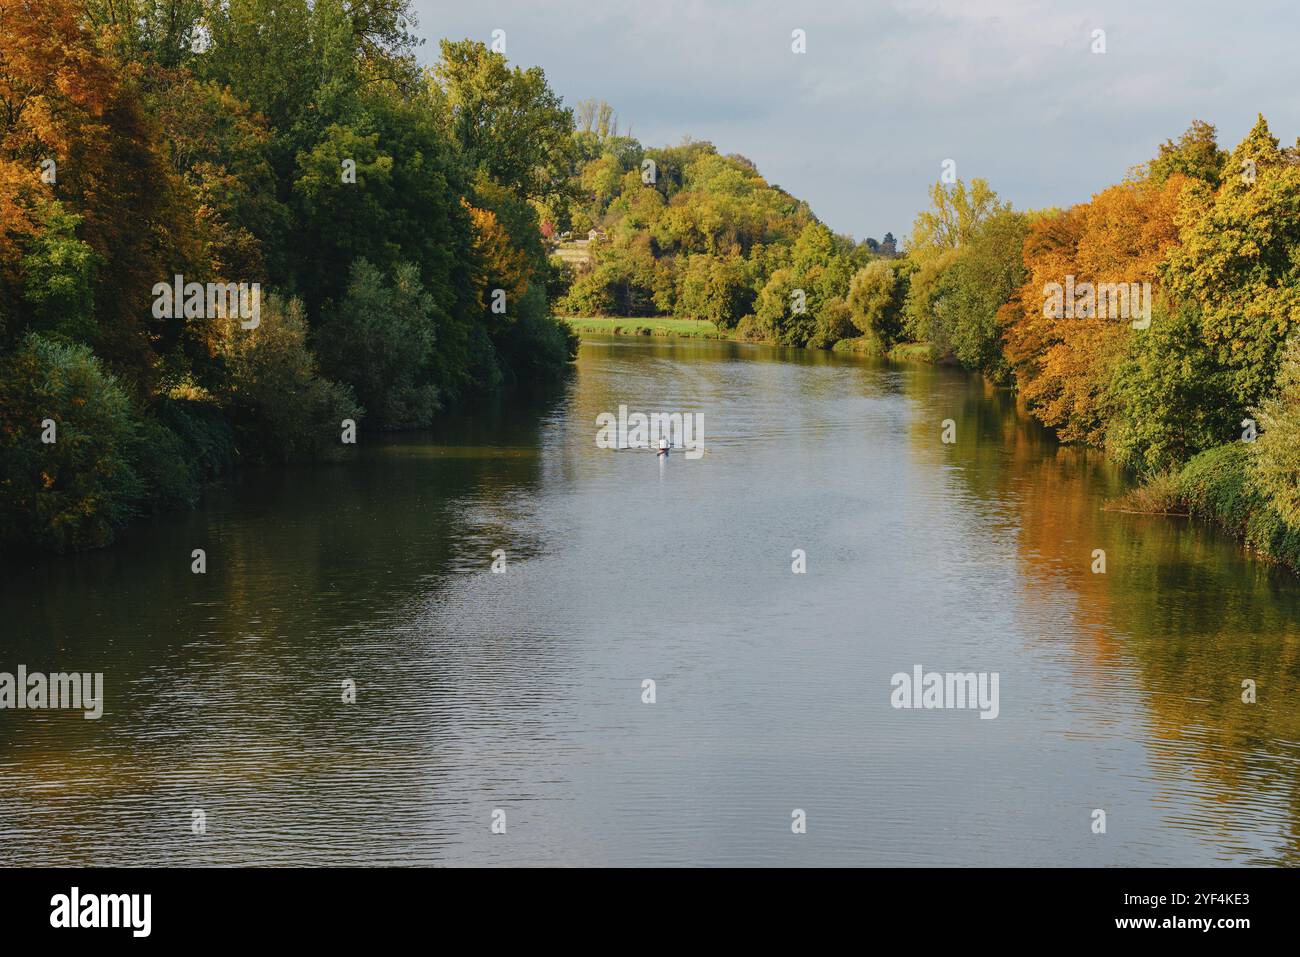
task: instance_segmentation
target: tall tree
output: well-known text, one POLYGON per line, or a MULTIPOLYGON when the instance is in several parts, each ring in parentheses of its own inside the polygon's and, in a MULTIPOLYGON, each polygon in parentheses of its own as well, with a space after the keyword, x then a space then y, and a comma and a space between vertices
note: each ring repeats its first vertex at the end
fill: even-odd
POLYGON ((1205 338, 1222 365, 1230 371, 1234 398, 1239 412, 1259 403, 1273 386, 1286 336, 1300 321, 1300 166, 1288 160, 1262 116, 1228 160, 1221 185, 1216 191, 1201 183, 1188 190, 1180 216, 1180 242, 1161 272, 1167 287, 1181 301, 1198 305, 1205 338))
MULTIPOLYGON (((133 385, 147 387, 155 372, 155 340, 174 337, 179 325, 150 319, 151 288, 185 263, 194 261, 193 212, 186 207, 159 143, 158 131, 142 107, 135 66, 109 61, 83 22, 81 5, 73 0, 49 0, 38 5, 21 0, 0 0, 0 137, 0 176, 17 184, 17 203, 33 201, 35 184, 27 170, 51 169, 53 181, 40 183, 43 199, 55 199, 78 220, 77 235, 106 266, 97 272, 93 292, 97 315, 91 340, 98 354, 133 385)), ((6 210, 7 232, 20 234, 32 221, 32 211, 16 216, 13 196, 0 209, 6 210)))
POLYGON ((1227 156, 1217 145, 1217 130, 1212 124, 1196 119, 1178 141, 1168 140, 1160 146, 1158 156, 1148 164, 1147 174, 1153 182, 1162 183, 1175 173, 1202 180, 1214 186, 1218 186, 1227 156))
POLYGON ((935 183, 930 190, 931 207, 920 212, 915 221, 908 251, 913 257, 919 259, 963 246, 971 242, 981 223, 998 212, 1009 208, 1008 204, 1000 203, 996 194, 984 179, 974 178, 969 187, 961 179, 947 187, 941 183, 935 183))
POLYGON ((528 199, 543 200, 569 191, 572 113, 551 89, 541 68, 510 68, 504 56, 475 41, 443 41, 435 75, 442 88, 449 129, 455 143, 475 167, 483 169, 494 180, 528 199))

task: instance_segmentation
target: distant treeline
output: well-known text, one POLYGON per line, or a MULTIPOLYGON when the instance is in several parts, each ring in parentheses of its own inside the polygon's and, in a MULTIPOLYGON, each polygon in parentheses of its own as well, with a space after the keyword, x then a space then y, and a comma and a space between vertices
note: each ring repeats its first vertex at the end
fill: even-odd
POLYGON ((544 232, 585 238, 593 229, 597 235, 590 269, 552 259, 557 310, 570 315, 673 316, 707 320, 742 337, 826 348, 860 334, 851 309, 849 281, 873 260, 895 254, 894 236, 860 241, 833 233, 816 218, 805 202, 766 182, 752 162, 739 155, 721 156, 711 143, 688 141, 677 147, 645 148, 630 136, 617 134, 616 120, 607 104, 579 103, 579 124, 574 136, 576 170, 569 195, 560 195, 544 209, 544 232))
POLYGON ((364 430, 420 427, 451 405, 520 380, 558 378, 574 355, 576 339, 550 312, 545 294, 550 274, 539 226, 540 206, 568 188, 573 120, 538 69, 519 70, 478 42, 443 43, 434 69, 418 66, 408 0, 0 0, 0 551, 31 545, 61 550, 103 545, 135 514, 196 500, 204 483, 238 463, 324 457, 344 449, 347 419, 364 430), (259 288, 258 319, 196 299, 195 308, 154 309, 159 289, 181 281, 197 288, 259 288))
POLYGON ((1300 146, 1282 149, 1262 118, 1231 154, 1219 148, 1214 127, 1199 120, 1118 184, 1071 208, 1021 212, 1000 201, 984 180, 937 182, 902 255, 889 246, 833 235, 803 204, 764 180, 751 162, 698 142, 656 151, 618 134, 607 105, 583 109, 587 126, 576 133, 580 154, 572 198, 543 214, 563 228, 597 231, 592 264, 577 271, 553 258, 557 308, 575 315, 668 315, 708 319, 732 335, 794 345, 884 353, 905 343, 925 343, 936 360, 951 361, 1017 389, 1031 412, 1064 440, 1096 445, 1151 481, 1132 506, 1199 514, 1216 519, 1260 552, 1300 568, 1300 298, 1300 146))

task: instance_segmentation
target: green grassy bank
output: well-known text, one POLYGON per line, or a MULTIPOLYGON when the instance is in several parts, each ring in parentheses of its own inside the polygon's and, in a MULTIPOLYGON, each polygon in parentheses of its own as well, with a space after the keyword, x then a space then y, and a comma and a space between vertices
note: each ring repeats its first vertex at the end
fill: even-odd
POLYGON ((711 322, 704 320, 662 317, 561 317, 577 334, 603 334, 682 337, 687 338, 720 339, 730 338, 711 322))
MULTIPOLYGON (((706 320, 665 317, 560 317, 578 334, 603 334, 750 341, 734 333, 721 331, 711 322, 706 320)), ((929 343, 900 343, 888 350, 882 350, 877 341, 870 337, 862 336, 838 341, 833 348, 835 352, 886 357, 894 361, 917 362, 935 362, 933 351, 929 343)))

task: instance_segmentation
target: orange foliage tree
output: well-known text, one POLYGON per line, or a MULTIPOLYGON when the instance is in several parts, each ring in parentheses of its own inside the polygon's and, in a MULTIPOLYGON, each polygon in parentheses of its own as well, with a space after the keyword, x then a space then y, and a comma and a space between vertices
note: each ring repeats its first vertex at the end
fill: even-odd
POLYGON ((104 263, 94 283, 95 332, 92 341, 97 353, 135 384, 147 386, 153 374, 156 339, 177 332, 150 325, 153 284, 167 279, 189 254, 192 214, 182 205, 160 147, 161 137, 141 108, 133 69, 109 59, 83 24, 80 6, 72 0, 0 0, 0 180, 7 186, 0 204, 0 227, 6 239, 1 259, 17 258, 22 240, 39 228, 38 205, 56 200, 79 218, 78 236, 104 263))
POLYGON ((999 311, 1006 335, 1006 351, 1025 400, 1043 422, 1056 428, 1062 440, 1100 444, 1104 438, 1105 386, 1109 371, 1129 335, 1141 335, 1120 318, 1105 318, 1103 309, 1088 315, 1075 315, 1048 308, 1048 284, 1072 284, 1150 283, 1152 297, 1158 292, 1157 268, 1178 241, 1177 212, 1187 178, 1176 173, 1160 184, 1144 181, 1127 182, 1101 191, 1088 203, 1035 220, 1023 247, 1028 278, 1020 293, 999 311))
POLYGON ((526 293, 532 276, 526 253, 514 245, 509 234, 494 212, 476 207, 461 199, 470 216, 473 232, 472 250, 476 266, 474 277, 475 294, 485 321, 491 326, 508 325, 512 314, 512 307, 518 304, 526 293), (492 312, 494 293, 497 288, 505 292, 505 314, 492 312))

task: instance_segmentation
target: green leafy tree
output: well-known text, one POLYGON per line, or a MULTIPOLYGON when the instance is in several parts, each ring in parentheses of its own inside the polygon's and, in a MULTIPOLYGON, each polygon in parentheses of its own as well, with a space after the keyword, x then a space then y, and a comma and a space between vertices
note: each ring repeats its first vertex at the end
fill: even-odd
POLYGON ((573 115, 549 86, 542 68, 510 69, 504 56, 487 48, 483 43, 469 40, 455 42, 444 40, 441 44, 441 57, 434 71, 441 88, 449 132, 460 151, 474 167, 484 169, 493 179, 527 199, 542 199, 569 192, 573 115))
POLYGON ((1227 155, 1217 146, 1217 131, 1213 125, 1196 119, 1176 143, 1170 139, 1160 146, 1158 156, 1148 164, 1147 174, 1155 183, 1164 183, 1171 175, 1178 174, 1202 180, 1215 187, 1219 185, 1227 155))
POLYGON ((936 182, 930 190, 931 208, 921 211, 916 218, 908 251, 913 258, 922 261, 936 255, 963 247, 973 241, 977 231, 983 222, 998 213, 1009 209, 1009 205, 998 201, 997 195, 982 178, 974 178, 969 187, 961 179, 948 186, 936 182))
POLYGON ((754 331, 779 343, 800 346, 806 345, 816 332, 816 319, 808 304, 808 291, 800 285, 800 278, 794 268, 783 268, 775 271, 760 291, 755 304, 755 318, 754 331))
POLYGON ((1216 192, 1204 184, 1192 184, 1184 194, 1179 245, 1172 250, 1161 271, 1166 288, 1177 301, 1197 304, 1202 318, 1202 332, 1219 365, 1228 371, 1233 404, 1239 412, 1260 403, 1274 384, 1287 334, 1300 320, 1300 167, 1287 161, 1262 116, 1245 140, 1235 149, 1227 163, 1222 186, 1216 192))
POLYGON ((709 320, 720 329, 732 329, 752 308, 756 295, 753 288, 751 271, 745 260, 738 255, 723 258, 702 254, 696 254, 689 257, 685 268, 679 278, 675 302, 678 315, 709 320))
POLYGON ((1029 226, 1023 214, 1004 209, 991 215, 977 226, 969 244, 951 264, 942 281, 944 301, 939 317, 944 329, 934 338, 945 343, 952 353, 965 368, 985 373, 996 381, 1006 381, 1010 371, 1004 355, 1002 329, 998 316, 999 310, 1019 289, 1026 279, 1022 250, 1029 226))
POLYGON ((184 69, 166 72, 149 88, 148 103, 165 130, 171 167, 196 212, 196 241, 201 244, 205 271, 212 276, 245 281, 284 282, 288 279, 285 249, 291 212, 278 195, 278 185, 273 167, 273 133, 262 116, 228 90, 213 81, 198 82, 184 69))
POLYGON ((824 349, 831 349, 841 340, 853 337, 855 330, 851 308, 844 298, 836 296, 825 301, 818 312, 814 331, 808 342, 809 347, 824 349))
POLYGON ((1123 464, 1147 475, 1178 467, 1196 454, 1231 439, 1240 416, 1234 410, 1230 395, 1230 380, 1204 342, 1198 308, 1190 304, 1171 310, 1160 300, 1153 309, 1151 327, 1129 338, 1122 358, 1112 369, 1106 390, 1106 447, 1123 464))
POLYGON ((1300 529, 1300 335, 1292 333, 1284 353, 1275 393, 1265 400, 1255 412, 1261 432, 1251 447, 1249 470, 1254 487, 1265 496, 1284 521, 1294 529, 1300 529))
POLYGON ((353 264, 345 297, 321 325, 316 340, 323 373, 350 386, 366 411, 369 425, 380 430, 428 426, 439 407, 438 391, 433 379, 433 361, 437 327, 447 319, 438 315, 434 299, 422 289, 418 269, 410 263, 398 264, 390 284, 375 266, 362 258, 353 264))
POLYGON ((39 211, 38 216, 43 228, 29 243, 22 261, 22 299, 30 309, 29 326, 32 330, 55 333, 70 340, 89 343, 96 337, 93 308, 95 273, 104 260, 75 234, 82 219, 65 211, 57 201, 50 201, 39 211))
POLYGON ((907 277, 895 264, 896 260, 878 259, 857 271, 850 282, 847 301, 852 323, 861 334, 872 338, 882 352, 897 342, 902 330, 902 310, 908 287, 907 277))
POLYGON ((357 101, 364 110, 350 126, 332 125, 309 151, 299 153, 293 183, 297 214, 293 237, 295 270, 312 316, 328 301, 340 298, 352 262, 363 257, 389 273, 401 262, 416 263, 424 286, 441 308, 454 315, 468 315, 476 305, 471 282, 473 230, 461 198, 470 190, 451 145, 440 132, 437 117, 428 99, 401 100, 392 90, 379 89, 357 101), (341 172, 346 159, 355 162, 355 183, 345 180, 341 172))
POLYGON ((964 250, 949 249, 930 255, 921 260, 911 259, 915 265, 908 286, 904 310, 905 335, 913 341, 931 343, 938 354, 951 354, 952 347, 947 335, 953 324, 944 316, 949 306, 948 296, 952 289, 950 280, 953 269, 964 254, 964 250))
POLYGON ((302 301, 271 295, 262 300, 258 327, 245 330, 236 315, 217 320, 218 350, 229 376, 221 399, 230 412, 243 456, 255 460, 281 462, 334 456, 342 452, 342 423, 347 418, 359 423, 362 413, 350 389, 320 376, 316 360, 307 347, 307 324, 302 301))

